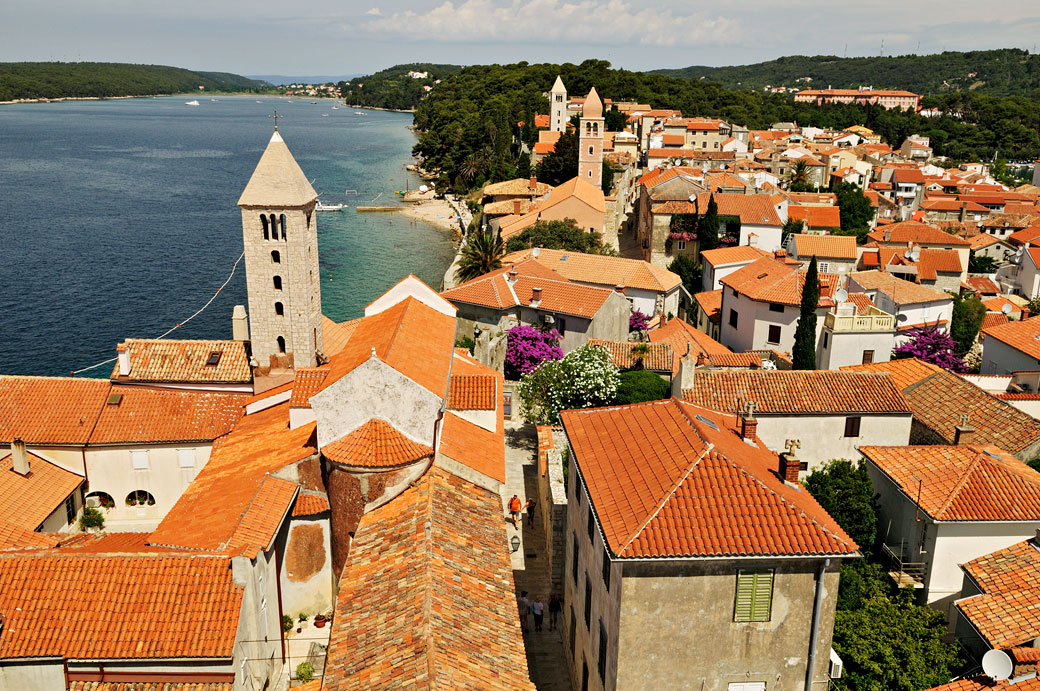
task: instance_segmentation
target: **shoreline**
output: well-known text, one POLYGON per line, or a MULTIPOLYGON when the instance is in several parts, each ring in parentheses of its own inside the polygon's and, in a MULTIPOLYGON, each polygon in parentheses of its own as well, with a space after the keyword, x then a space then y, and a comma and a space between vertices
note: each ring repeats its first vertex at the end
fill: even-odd
POLYGON ((183 92, 181 93, 164 93, 133 95, 109 96, 71 96, 52 98, 41 97, 37 98, 0 101, 0 105, 10 105, 32 103, 57 103, 67 101, 90 101, 113 100, 123 100, 143 98, 180 97, 193 96, 197 98, 201 95, 211 98, 218 96, 254 96, 287 98, 280 94, 248 92, 183 92))
POLYGON ((399 109, 380 107, 345 103, 346 107, 382 111, 386 112, 409 113, 415 114, 415 109, 399 109))

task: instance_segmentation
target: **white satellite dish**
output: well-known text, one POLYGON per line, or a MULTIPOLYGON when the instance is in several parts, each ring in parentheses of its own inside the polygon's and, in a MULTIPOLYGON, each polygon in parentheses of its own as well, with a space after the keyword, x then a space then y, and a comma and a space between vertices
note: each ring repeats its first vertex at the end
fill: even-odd
POLYGON ((916 262, 919 260, 920 256, 920 252, 915 250, 915 251, 911 252, 911 257, 910 257, 912 261, 916 262))
POLYGON ((688 200, 693 203, 696 203, 697 199, 697 197, 696 193, 690 195, 688 200))
POLYGON ((912 259, 913 255, 912 251, 908 249, 908 250, 904 252, 904 257, 908 259, 912 259))
POLYGON ((1005 304, 1001 307, 1001 312, 1006 315, 1009 314, 1012 310, 1012 306, 1009 304, 1005 304))
POLYGON ((834 294, 834 300, 839 303, 844 303, 848 298, 848 293, 844 288, 839 288, 834 294))
POLYGON ((983 672, 992 679, 998 681, 1007 679, 1011 676, 1013 669, 1013 664, 1009 655, 1001 650, 990 650, 984 654, 981 662, 983 672))

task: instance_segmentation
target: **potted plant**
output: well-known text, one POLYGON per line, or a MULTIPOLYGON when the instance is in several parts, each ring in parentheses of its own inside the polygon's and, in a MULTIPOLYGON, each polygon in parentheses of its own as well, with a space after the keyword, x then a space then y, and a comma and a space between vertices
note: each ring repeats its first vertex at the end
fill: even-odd
POLYGON ((292 629, 293 625, 293 620, 291 616, 284 613, 282 617, 282 622, 283 632, 288 633, 292 629))
POLYGON ((313 622, 316 628, 323 628, 329 619, 323 614, 319 613, 320 614, 315 615, 313 622))
POLYGON ((301 662, 296 668, 296 679, 305 683, 310 681, 313 679, 314 669, 312 665, 308 662, 301 662))

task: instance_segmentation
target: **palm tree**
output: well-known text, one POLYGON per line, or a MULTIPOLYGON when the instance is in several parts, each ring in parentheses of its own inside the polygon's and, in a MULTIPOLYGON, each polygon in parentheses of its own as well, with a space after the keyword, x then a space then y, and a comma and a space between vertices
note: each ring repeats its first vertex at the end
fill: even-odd
POLYGON ((457 283, 463 283, 500 268, 505 254, 505 244, 497 233, 486 233, 477 231, 470 236, 469 240, 463 248, 455 276, 457 283))
POLYGON ((810 170, 805 160, 795 160, 792 164, 789 170, 789 177, 788 179, 789 185, 802 184, 809 184, 810 180, 810 170))

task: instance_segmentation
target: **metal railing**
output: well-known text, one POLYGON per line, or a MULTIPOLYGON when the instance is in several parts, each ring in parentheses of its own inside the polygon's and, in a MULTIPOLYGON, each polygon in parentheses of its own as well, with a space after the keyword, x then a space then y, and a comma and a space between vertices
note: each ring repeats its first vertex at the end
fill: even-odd
POLYGON ((903 559, 903 546, 890 546, 882 543, 882 554, 890 568, 890 574, 900 587, 908 585, 923 585, 926 566, 925 562, 914 562, 903 559))
POLYGON ((891 315, 871 307, 867 314, 861 315, 856 314, 848 315, 841 315, 830 312, 825 315, 825 326, 833 331, 845 332, 858 331, 895 331, 895 317, 891 315))

